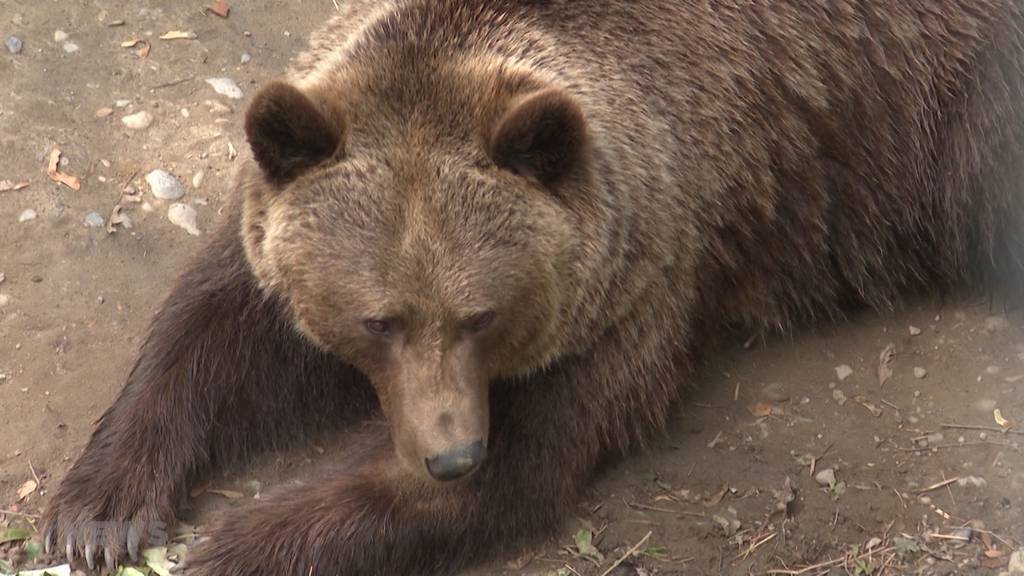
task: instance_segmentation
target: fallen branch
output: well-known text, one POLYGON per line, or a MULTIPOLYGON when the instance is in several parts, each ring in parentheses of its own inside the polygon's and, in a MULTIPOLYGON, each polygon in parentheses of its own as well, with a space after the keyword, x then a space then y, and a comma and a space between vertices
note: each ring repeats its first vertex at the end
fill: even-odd
POLYGON ((628 558, 637 552, 648 540, 652 534, 652 531, 648 531, 646 535, 631 548, 613 564, 599 576, 607 576, 611 573, 628 558))

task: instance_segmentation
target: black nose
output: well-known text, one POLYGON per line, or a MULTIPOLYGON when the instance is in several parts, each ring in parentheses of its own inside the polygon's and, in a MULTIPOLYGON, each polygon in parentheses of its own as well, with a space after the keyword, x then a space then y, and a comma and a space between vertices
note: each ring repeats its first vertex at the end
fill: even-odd
POLYGON ((425 459, 427 470, 433 478, 440 481, 451 481, 465 476, 477 468, 486 456, 486 449, 482 441, 475 441, 463 445, 447 452, 435 455, 425 459))

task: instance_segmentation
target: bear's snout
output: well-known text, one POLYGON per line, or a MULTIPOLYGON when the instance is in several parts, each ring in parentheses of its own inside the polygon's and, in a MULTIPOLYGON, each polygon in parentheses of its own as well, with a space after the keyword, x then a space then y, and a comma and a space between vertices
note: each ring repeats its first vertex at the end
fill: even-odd
POLYGON ((434 479, 442 482, 455 480, 463 477, 474 471, 482 462, 486 455, 486 448, 481 439, 455 447, 454 449, 425 458, 426 469, 434 479))

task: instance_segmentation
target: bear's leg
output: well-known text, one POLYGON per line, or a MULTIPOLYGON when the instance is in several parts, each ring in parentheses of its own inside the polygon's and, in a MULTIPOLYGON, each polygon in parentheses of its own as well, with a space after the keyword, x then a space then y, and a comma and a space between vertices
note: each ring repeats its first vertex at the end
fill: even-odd
POLYGON ((280 444, 314 425, 371 408, 373 396, 367 384, 349 368, 319 352, 294 333, 282 306, 259 291, 245 259, 236 221, 228 223, 204 254, 181 278, 153 322, 148 337, 119 397, 100 419, 90 441, 52 499, 43 520, 46 547, 56 546, 70 558, 82 553, 91 567, 98 561, 112 565, 126 552, 135 559, 141 547, 165 540, 179 500, 187 491, 187 483, 197 474, 261 448, 280 444))
POLYGON ((623 451, 663 425, 670 404, 677 394, 679 363, 673 363, 673 348, 683 341, 653 325, 646 330, 620 330, 609 335, 592 352, 530 382, 494 383, 492 399, 492 429, 488 458, 478 472, 465 480, 443 485, 418 478, 403 470, 387 444, 378 448, 377 460, 355 473, 265 497, 263 501, 225 514, 211 527, 208 538, 191 553, 188 563, 193 576, 253 576, 259 574, 295 575, 398 576, 448 574, 470 562, 491 558, 505 546, 518 546, 548 533, 571 508, 602 458, 623 451))

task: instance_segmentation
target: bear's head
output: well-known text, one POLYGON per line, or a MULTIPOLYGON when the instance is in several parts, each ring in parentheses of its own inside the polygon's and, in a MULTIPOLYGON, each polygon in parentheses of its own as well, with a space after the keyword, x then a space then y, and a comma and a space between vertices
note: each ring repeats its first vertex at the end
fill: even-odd
POLYGON ((482 463, 488 446, 490 385, 516 385, 514 380, 548 365, 566 350, 580 252, 590 250, 578 222, 587 218, 583 193, 592 181, 587 130, 579 104, 562 88, 520 76, 433 72, 429 81, 367 82, 367 74, 349 73, 361 81, 326 79, 303 83, 271 82, 253 98, 244 124, 256 164, 246 184, 243 229, 247 256, 262 286, 287 301, 299 330, 318 346, 356 367, 372 381, 389 422, 397 454, 408 468, 438 481, 467 476, 482 463))

